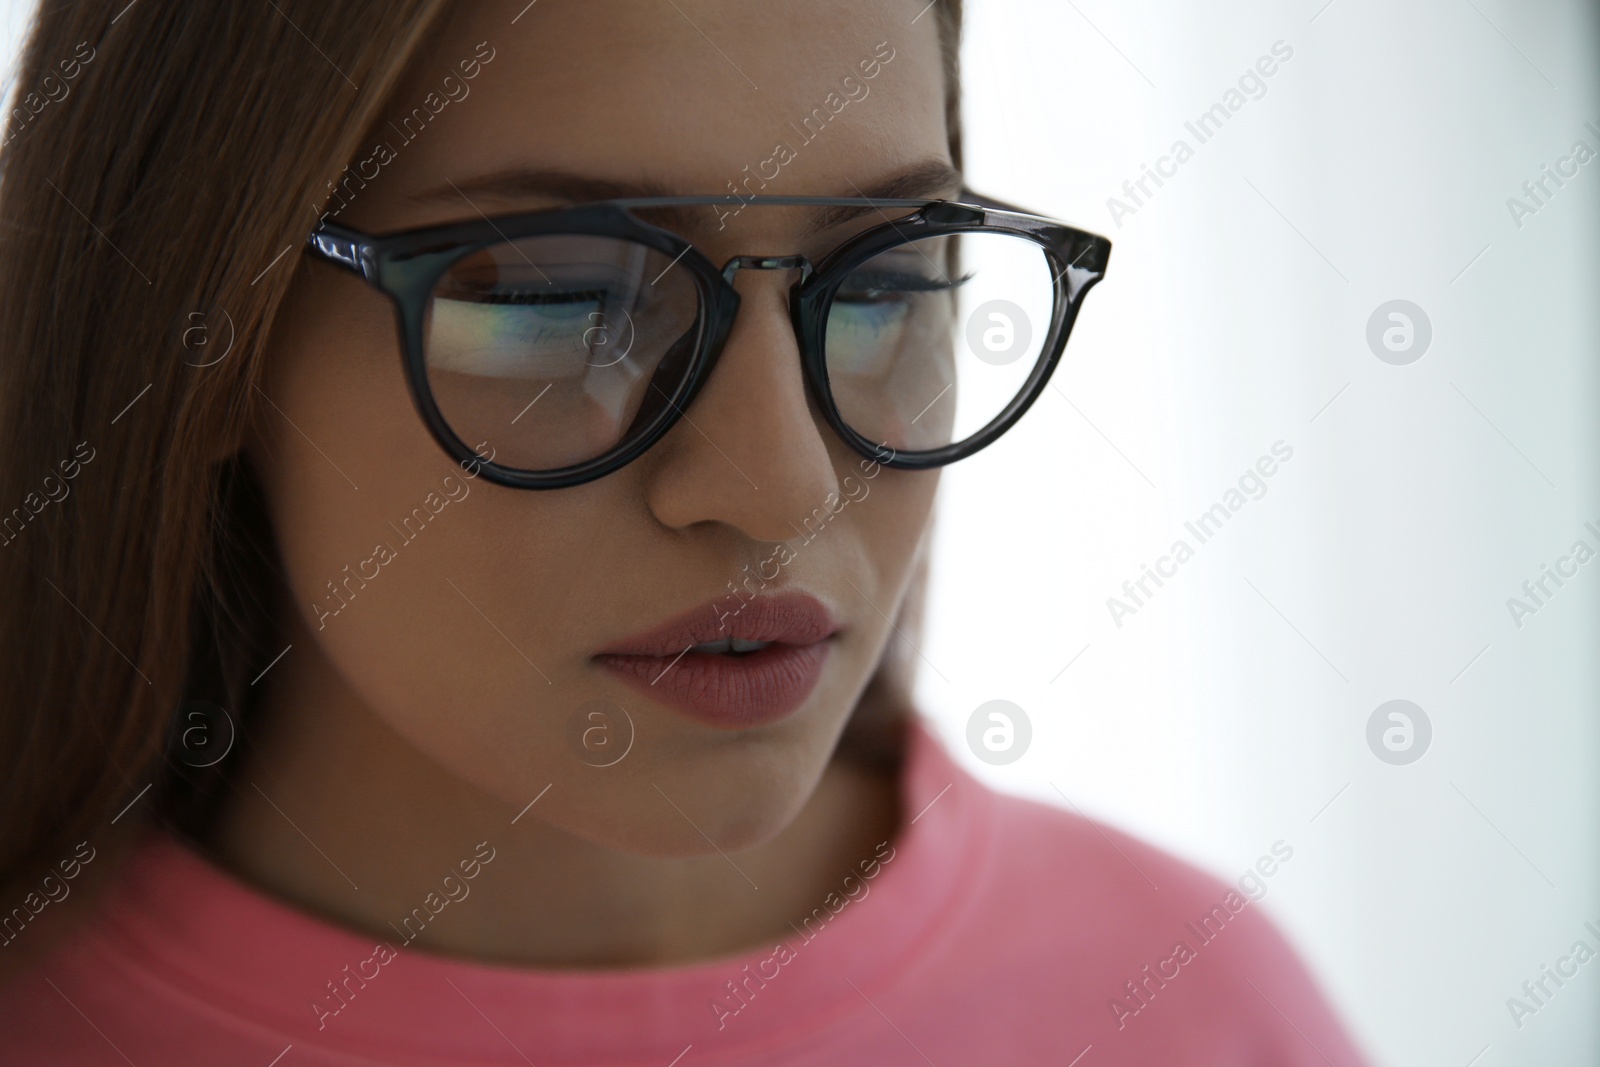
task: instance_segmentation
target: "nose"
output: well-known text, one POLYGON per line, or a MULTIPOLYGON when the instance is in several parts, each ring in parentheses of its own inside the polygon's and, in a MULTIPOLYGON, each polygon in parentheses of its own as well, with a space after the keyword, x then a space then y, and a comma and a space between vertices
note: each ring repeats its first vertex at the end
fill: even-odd
POLYGON ((796 269, 808 275, 811 265, 801 257, 740 257, 730 260, 724 273, 740 291, 740 308, 712 374, 680 420, 647 457, 646 501, 660 522, 678 529, 709 520, 734 526, 753 539, 768 543, 797 537, 795 524, 839 489, 828 433, 813 405, 802 375, 797 341, 789 312, 784 275, 796 269), (738 271, 747 267, 761 271, 736 277, 738 271))

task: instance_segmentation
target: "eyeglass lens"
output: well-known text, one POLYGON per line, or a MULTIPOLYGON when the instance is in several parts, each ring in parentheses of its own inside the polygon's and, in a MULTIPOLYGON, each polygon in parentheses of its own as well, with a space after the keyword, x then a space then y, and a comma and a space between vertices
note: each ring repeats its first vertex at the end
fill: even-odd
POLYGON ((929 451, 965 441, 983 430, 1022 392, 1043 351, 1053 308, 1053 276, 1043 249, 1027 239, 1004 233, 973 232, 923 238, 882 251, 850 272, 835 295, 825 324, 824 352, 831 392, 844 422, 868 440, 907 453, 929 451))
MULTIPOLYGON (((553 234, 517 238, 480 249, 453 264, 434 287, 425 318, 424 351, 429 387, 442 416, 461 440, 492 443, 497 463, 525 471, 550 471, 595 459, 635 439, 652 425, 687 375, 707 324, 699 306, 699 289, 689 269, 662 252, 623 237, 553 234)), ((824 353, 830 391, 845 423, 865 438, 904 453, 930 450, 965 440, 986 427, 1021 392, 1044 350, 1053 308, 1053 273, 1041 247, 1026 239, 1004 233, 979 232, 923 238, 886 249, 852 269, 835 292, 824 326, 824 353)))

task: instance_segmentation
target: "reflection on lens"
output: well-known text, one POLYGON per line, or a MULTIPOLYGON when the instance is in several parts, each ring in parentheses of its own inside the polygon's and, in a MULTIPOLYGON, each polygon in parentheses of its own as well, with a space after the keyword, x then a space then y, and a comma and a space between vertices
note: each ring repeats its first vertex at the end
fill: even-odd
POLYGON ((926 451, 967 440, 988 425, 1021 393, 1044 352, 1054 306, 1054 274, 1041 246, 1010 234, 968 233, 926 238, 888 249, 853 269, 837 291, 827 316, 824 345, 830 387, 843 420, 864 437, 902 452, 926 451))
POLYGON ((446 421, 463 441, 493 444, 498 464, 525 470, 551 470, 591 460, 614 448, 650 422, 672 390, 695 345, 698 294, 690 275, 663 253, 628 240, 584 235, 542 235, 491 245, 455 263, 434 288, 427 317, 425 351, 430 389, 446 421))

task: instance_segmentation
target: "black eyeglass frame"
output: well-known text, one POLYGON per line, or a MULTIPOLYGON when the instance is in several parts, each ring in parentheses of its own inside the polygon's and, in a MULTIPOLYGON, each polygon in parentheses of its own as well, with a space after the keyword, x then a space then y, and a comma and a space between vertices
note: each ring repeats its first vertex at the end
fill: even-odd
POLYGON ((415 407, 434 438, 451 457, 500 485, 527 489, 557 489, 586 483, 618 470, 647 451, 681 419, 719 361, 741 301, 732 279, 739 269, 800 269, 800 278, 790 286, 790 308, 807 388, 831 428, 858 453, 889 468, 923 470, 943 466, 981 450, 1010 428, 1041 394, 1062 354, 1084 295, 1104 276, 1111 240, 962 188, 959 200, 759 195, 743 198, 720 195, 619 198, 374 235, 326 221, 308 236, 306 254, 356 274, 392 300, 396 308, 403 364, 415 407), (548 471, 523 470, 487 460, 461 439, 441 413, 428 382, 424 336, 425 312, 438 281, 454 263, 484 248, 519 238, 551 234, 619 237, 653 248, 687 269, 699 296, 696 349, 673 394, 643 430, 593 460, 548 471), (1042 352, 1019 394, 977 433, 937 449, 903 453, 863 436, 845 422, 829 389, 824 345, 826 321, 834 295, 853 269, 885 250, 913 241, 968 232, 997 232, 1025 238, 1040 246, 1053 269, 1054 305, 1042 352), (917 208, 913 213, 858 232, 813 265, 803 256, 733 256, 721 269, 681 235, 637 218, 632 208, 720 205, 917 208))

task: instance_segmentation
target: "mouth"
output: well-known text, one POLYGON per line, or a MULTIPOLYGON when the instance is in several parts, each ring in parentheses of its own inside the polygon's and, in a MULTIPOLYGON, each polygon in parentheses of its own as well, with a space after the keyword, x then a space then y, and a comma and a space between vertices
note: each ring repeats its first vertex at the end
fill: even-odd
POLYGON ((596 654, 593 661, 636 691, 702 723, 722 729, 737 730, 778 722, 799 710, 815 687, 832 650, 832 639, 840 628, 820 601, 807 595, 759 596, 743 602, 727 598, 695 608, 651 630, 626 639, 596 654))

